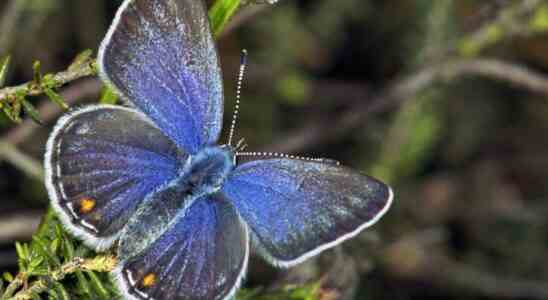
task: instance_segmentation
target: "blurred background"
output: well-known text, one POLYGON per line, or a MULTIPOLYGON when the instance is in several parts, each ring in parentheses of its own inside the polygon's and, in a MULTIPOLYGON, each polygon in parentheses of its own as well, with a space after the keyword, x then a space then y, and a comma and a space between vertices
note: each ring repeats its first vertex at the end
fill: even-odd
MULTIPOLYGON (((278 271, 254 258, 246 286, 251 289, 259 286, 268 291, 289 284, 321 282, 320 299, 548 299, 548 55, 548 0, 280 0, 277 5, 243 5, 218 40, 223 67, 228 124, 234 98, 240 51, 248 48, 250 65, 243 93, 243 102, 237 136, 245 137, 251 151, 275 151, 334 159, 390 183, 397 192, 392 210, 376 225, 342 247, 287 271, 278 271)), ((77 55, 86 49, 96 50, 121 0, 4 0, 0 2, 0 57, 11 54, 12 61, 5 85, 10 87, 34 79, 33 63, 40 60, 42 73, 55 73, 66 69, 77 55)), ((44 124, 40 126, 27 117, 34 111, 27 108, 18 123, 0 112, 0 271, 18 272, 14 240, 29 241, 47 208, 48 200, 42 181, 41 163, 48 134, 62 111, 51 99, 39 96, 27 98, 44 124)), ((94 76, 75 81, 56 91, 71 107, 100 101, 101 84, 94 76)))

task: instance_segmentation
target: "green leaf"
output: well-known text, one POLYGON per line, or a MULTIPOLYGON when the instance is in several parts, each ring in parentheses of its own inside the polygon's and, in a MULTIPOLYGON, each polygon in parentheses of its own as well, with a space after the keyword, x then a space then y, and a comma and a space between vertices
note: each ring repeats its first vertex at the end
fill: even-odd
MULTIPOLYGON (((22 249, 24 256, 28 258, 32 258, 33 256, 31 256, 31 252, 29 248, 29 244, 28 243, 24 243, 23 245, 22 243, 22 249)), ((35 256, 37 255, 33 255, 35 256)))
POLYGON ((50 87, 44 86, 43 88, 44 92, 51 100, 57 104, 64 110, 68 110, 69 108, 63 98, 52 89, 50 87))
POLYGON ((58 238, 56 238, 51 242, 50 247, 51 251, 53 254, 57 254, 58 251, 61 243, 61 240, 58 238))
POLYGON ((319 296, 321 287, 321 282, 314 282, 301 286, 287 286, 279 290, 270 292, 260 293, 258 289, 252 290, 241 290, 238 294, 236 299, 239 300, 319 300, 319 296))
POLYGON ((37 123, 37 124, 42 125, 43 123, 40 119, 39 113, 38 112, 34 106, 30 102, 23 98, 21 102, 23 106, 23 108, 25 112, 31 119, 37 123))
POLYGON ((321 287, 321 282, 316 282, 318 283, 312 283, 296 289, 291 293, 291 299, 313 300, 317 299, 317 296, 321 287))
POLYGON ((86 271, 86 273, 90 279, 91 284, 95 291, 101 298, 102 299, 110 299, 110 294, 108 290, 105 287, 97 275, 92 271, 86 271))
POLYGON ((71 240, 67 238, 63 240, 64 256, 66 261, 69 261, 73 259, 74 257, 74 246, 71 240))
POLYGON ((49 263, 57 268, 59 268, 61 265, 60 259, 54 255, 51 254, 46 243, 36 236, 33 236, 32 240, 33 240, 34 245, 33 249, 40 253, 44 258, 46 258, 49 263))
POLYGON ((31 299, 34 300, 42 300, 42 299, 39 295, 35 293, 31 293, 31 299))
POLYGON ((20 123, 21 121, 20 115, 21 113, 21 104, 18 100, 16 102, 10 105, 6 105, 2 107, 2 109, 6 115, 12 122, 16 123, 20 123))
POLYGON ((33 80, 36 84, 40 84, 42 80, 41 66, 41 62, 39 61, 35 61, 33 65, 33 80))
POLYGON ((7 282, 11 282, 15 279, 14 278, 12 274, 8 272, 4 272, 3 275, 4 280, 6 280, 7 282))
POLYGON ((63 285, 58 282, 54 282, 55 291, 57 295, 56 299, 63 300, 70 300, 71 298, 68 292, 64 287, 63 285))
POLYGON ((9 55, 0 62, 0 88, 4 86, 7 75, 9 68, 11 60, 11 57, 9 55))
POLYGON ((25 271, 27 268, 26 263, 27 265, 28 259, 28 257, 25 252, 21 243, 17 242, 15 244, 17 256, 18 256, 18 266, 20 271, 25 271))
POLYGON ((21 243, 19 242, 15 242, 16 252, 20 260, 26 260, 28 259, 21 243))
POLYGON ((222 31, 227 23, 237 10, 241 4, 241 0, 218 0, 209 11, 209 17, 214 36, 219 36, 222 31))
POLYGON ((64 232, 61 225, 59 223, 55 223, 54 225, 55 233, 55 237, 62 240, 65 237, 64 232))
POLYGON ((108 104, 112 105, 116 104, 118 100, 118 96, 117 95, 112 89, 107 86, 104 86, 101 93, 100 103, 103 104, 108 104))
POLYGON ((84 275, 82 271, 78 270, 75 273, 78 280, 78 285, 80 290, 83 294, 93 298, 93 295, 90 288, 90 285, 87 279, 84 275))
POLYGON ((255 288, 257 289, 243 289, 238 292, 236 300, 252 300, 257 296, 260 294, 261 290, 260 288, 255 288))
POLYGON ((69 71, 73 71, 79 69, 82 65, 91 63, 92 62, 92 58, 93 52, 91 49, 87 49, 82 52, 76 56, 76 57, 71 64, 68 69, 69 71))
POLYGON ((44 259, 43 257, 38 257, 34 259, 29 263, 29 271, 30 273, 34 273, 35 270, 39 268, 42 263, 43 263, 44 259))
POLYGON ((48 292, 48 300, 59 300, 58 292, 53 289, 49 289, 48 292))

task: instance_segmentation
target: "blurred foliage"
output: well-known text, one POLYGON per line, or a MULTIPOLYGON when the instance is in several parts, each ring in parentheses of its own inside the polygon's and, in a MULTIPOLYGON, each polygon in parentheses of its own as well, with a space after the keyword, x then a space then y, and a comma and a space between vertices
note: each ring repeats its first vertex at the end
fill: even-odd
MULTIPOLYGON (((28 101, 28 97, 44 94, 52 101, 58 105, 64 110, 68 110, 68 106, 63 98, 55 91, 69 82, 73 81, 82 77, 93 75, 97 73, 95 68, 91 50, 86 50, 79 54, 69 66, 66 71, 55 74, 42 74, 41 66, 41 62, 35 61, 33 65, 33 81, 13 87, 6 87, 0 91, 0 105, 7 117, 14 122, 18 123, 21 122, 21 114, 23 110, 29 116, 37 122, 40 123, 38 114, 32 103, 28 101)), ((10 60, 6 58, 1 68, 3 74, 0 75, 5 78, 10 60)))
POLYGON ((76 241, 65 232, 50 210, 45 217, 42 224, 32 239, 32 243, 16 243, 16 247, 18 259, 18 274, 14 276, 8 273, 4 274, 7 286, 3 290, 2 299, 41 299, 42 294, 47 294, 50 299, 70 299, 74 297, 81 299, 113 299, 116 295, 116 290, 110 282, 107 272, 113 269, 115 264, 115 258, 107 255, 98 256, 76 241))
POLYGON ((225 0, 223 1, 216 1, 212 8, 210 9, 209 13, 209 17, 212 29, 215 36, 217 36, 223 31, 224 27, 240 6, 240 0, 225 0))
POLYGON ((260 289, 256 290, 245 290, 241 291, 237 297, 237 300, 319 300, 330 300, 329 295, 321 291, 321 285, 319 282, 300 286, 286 286, 283 290, 270 292, 261 292, 260 289))
POLYGON ((396 182, 398 179, 416 175, 417 170, 421 167, 429 160, 433 153, 433 148, 441 136, 443 115, 435 100, 441 95, 438 90, 432 89, 415 96, 416 98, 412 104, 404 106, 397 114, 386 136, 387 141, 383 144, 384 148, 381 151, 381 156, 371 172, 376 177, 385 179, 389 182, 396 182))

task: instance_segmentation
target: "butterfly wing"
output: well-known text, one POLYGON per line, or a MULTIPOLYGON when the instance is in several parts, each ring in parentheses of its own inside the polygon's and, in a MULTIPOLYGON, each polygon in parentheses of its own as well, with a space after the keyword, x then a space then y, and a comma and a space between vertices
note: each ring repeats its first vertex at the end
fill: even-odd
POLYGON ((333 164, 284 159, 273 159, 249 162, 238 167, 224 185, 223 192, 234 204, 249 227, 260 253, 272 264, 283 267, 289 267, 336 245, 345 240, 354 236, 380 219, 390 206, 392 199, 392 191, 388 186, 372 178, 360 174, 350 169, 333 164))
MULTIPOLYGON (((122 237, 118 255, 120 262, 116 277, 120 290, 127 299, 172 299, 176 300, 205 299, 231 299, 243 279, 246 270, 249 253, 249 239, 247 227, 231 204, 219 194, 196 199, 185 209, 179 210, 178 214, 164 231, 158 235, 150 232, 156 231, 154 223, 145 223, 152 218, 162 216, 162 210, 143 212, 136 214, 138 221, 133 223, 135 227, 148 227, 148 229, 126 231, 122 237), (139 240, 148 240, 152 236, 159 236, 145 246, 139 240), (143 236, 143 231, 149 235, 143 236), (135 243, 140 246, 131 245, 135 243)), ((174 186, 163 191, 150 202, 167 201, 170 208, 176 202, 183 203, 174 186)), ((165 212, 169 215, 174 211, 168 208, 165 212)))
POLYGON ((100 48, 98 60, 102 77, 116 88, 121 95, 152 119, 158 127, 180 147, 193 155, 205 145, 216 143, 221 131, 223 107, 222 81, 217 52, 212 36, 206 13, 206 9, 202 0, 126 0, 118 12, 116 18, 100 48))
POLYGON ((60 119, 48 141, 45 158, 46 180, 47 189, 54 208, 67 228, 76 235, 82 238, 87 245, 99 250, 107 249, 118 236, 121 230, 146 195, 177 175, 178 164, 186 158, 168 138, 141 113, 127 108, 111 106, 91 106, 69 113, 60 119))

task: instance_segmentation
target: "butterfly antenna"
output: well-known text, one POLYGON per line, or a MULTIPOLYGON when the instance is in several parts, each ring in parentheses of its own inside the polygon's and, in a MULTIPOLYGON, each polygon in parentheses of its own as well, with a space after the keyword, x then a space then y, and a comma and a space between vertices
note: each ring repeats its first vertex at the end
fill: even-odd
POLYGON ((321 158, 306 157, 287 154, 274 152, 237 152, 235 156, 246 157, 266 157, 277 158, 290 159, 306 161, 324 163, 336 165, 340 165, 340 162, 331 159, 321 158))
POLYGON ((240 69, 239 71, 237 83, 236 101, 230 129, 229 133, 228 144, 230 146, 232 146, 232 143, 239 114, 241 98, 241 92, 244 78, 247 66, 247 60, 248 54, 247 50, 243 49, 241 55, 240 69))

